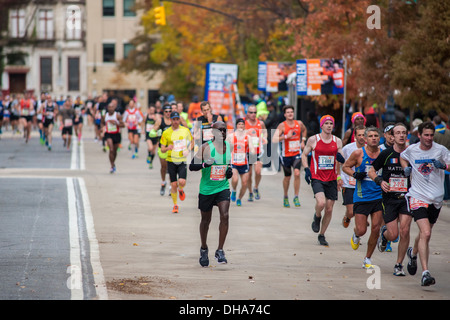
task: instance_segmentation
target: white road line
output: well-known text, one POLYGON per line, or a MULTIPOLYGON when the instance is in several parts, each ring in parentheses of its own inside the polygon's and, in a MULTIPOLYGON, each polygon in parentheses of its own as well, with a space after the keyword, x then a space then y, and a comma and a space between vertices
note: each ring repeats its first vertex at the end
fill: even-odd
POLYGON ((78 178, 80 188, 83 202, 84 206, 84 212, 87 231, 88 236, 90 245, 90 260, 93 272, 94 278, 97 294, 99 300, 107 300, 108 296, 102 266, 100 262, 99 247, 95 231, 93 218, 89 199, 85 183, 83 178, 78 178))
MULTIPOLYGON (((76 205, 76 200, 74 187, 74 183, 72 178, 66 178, 68 197, 69 226, 70 252, 70 263, 71 265, 69 270, 73 271, 80 270, 81 266, 80 249, 79 238, 78 221, 78 217, 76 205)), ((67 283, 71 292, 71 300, 83 300, 83 293, 82 284, 81 273, 75 274, 72 272, 70 277, 67 283)))
POLYGON ((71 164, 70 169, 73 170, 77 170, 78 168, 77 164, 78 152, 78 147, 76 142, 72 141, 71 160, 71 164))

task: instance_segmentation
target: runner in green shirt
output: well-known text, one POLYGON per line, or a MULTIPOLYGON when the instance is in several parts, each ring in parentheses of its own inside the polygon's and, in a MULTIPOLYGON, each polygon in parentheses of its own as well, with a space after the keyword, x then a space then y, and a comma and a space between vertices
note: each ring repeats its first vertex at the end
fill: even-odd
POLYGON ((220 215, 219 234, 219 242, 218 247, 215 253, 215 257, 220 264, 227 263, 223 249, 224 244, 228 230, 228 226, 230 198, 229 180, 232 176, 231 161, 231 151, 229 143, 226 141, 227 128, 224 122, 218 121, 212 125, 214 137, 213 139, 203 144, 192 160, 189 169, 192 171, 202 171, 202 175, 200 183, 199 198, 198 207, 201 213, 200 234, 201 241, 200 256, 199 262, 202 267, 207 267, 209 264, 207 240, 207 235, 211 219, 213 206, 218 206, 220 215))

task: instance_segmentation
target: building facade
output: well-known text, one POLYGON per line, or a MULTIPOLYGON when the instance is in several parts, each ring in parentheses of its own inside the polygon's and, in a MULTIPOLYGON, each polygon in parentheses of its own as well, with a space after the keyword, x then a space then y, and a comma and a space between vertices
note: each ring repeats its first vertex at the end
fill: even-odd
POLYGON ((159 96, 158 91, 161 81, 162 75, 158 74, 149 81, 146 76, 136 72, 125 74, 118 70, 117 63, 126 57, 128 52, 134 48, 130 43, 135 36, 140 27, 139 22, 142 13, 135 9, 136 0, 88 0, 86 4, 86 12, 87 34, 86 40, 87 58, 87 83, 88 91, 93 97, 105 92, 117 96, 126 102, 128 99, 136 97, 141 106, 146 107, 159 96))
POLYGON ((3 94, 18 94, 29 92, 38 95, 43 92, 48 92, 58 98, 62 96, 83 96, 87 95, 86 33, 85 8, 86 0, 36 0, 32 1, 18 0, 5 3, 7 21, 3 25, 1 40, 3 66, 1 76, 1 88, 3 94))

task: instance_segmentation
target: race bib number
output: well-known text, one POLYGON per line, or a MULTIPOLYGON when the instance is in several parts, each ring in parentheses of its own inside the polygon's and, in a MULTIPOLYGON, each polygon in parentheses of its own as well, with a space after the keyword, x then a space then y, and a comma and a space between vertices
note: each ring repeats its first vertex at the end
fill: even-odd
POLYGON ((27 116, 29 115, 29 110, 27 109, 23 109, 22 111, 22 115, 27 116))
POLYGON ((149 132, 153 129, 154 125, 154 124, 147 123, 146 126, 146 132, 149 132))
POLYGON ((260 138, 256 136, 255 137, 251 137, 252 145, 256 148, 258 148, 260 144, 260 138))
POLYGON ((356 179, 354 177, 350 176, 349 177, 349 184, 353 186, 356 186, 356 179))
POLYGON ((72 119, 65 119, 64 121, 64 125, 65 127, 69 127, 73 125, 73 123, 72 119))
POLYGON ((246 153, 234 153, 233 156, 233 164, 238 165, 242 165, 246 163, 246 153))
POLYGON ((173 151, 178 152, 184 151, 186 148, 186 140, 182 139, 183 140, 177 140, 173 141, 174 146, 173 151))
POLYGON ((48 119, 52 119, 54 115, 54 113, 49 111, 47 112, 46 113, 46 118, 48 119))
POLYGON ((117 125, 115 122, 112 122, 108 121, 107 124, 107 132, 116 132, 118 130, 117 125))
POLYGON ((429 205, 426 203, 422 201, 412 197, 410 197, 409 202, 411 211, 412 210, 416 210, 422 207, 424 208, 428 208, 429 205))
POLYGON ((207 128, 209 129, 203 129, 202 134, 203 132, 203 139, 204 141, 208 141, 213 139, 213 133, 212 128, 207 128))
POLYGON ((210 180, 217 181, 222 181, 226 179, 226 175, 227 165, 212 165, 211 168, 210 180))
POLYGON ((389 179, 390 191, 391 192, 407 192, 408 188, 408 182, 407 178, 397 177, 392 177, 389 179))
POLYGON ((296 140, 292 141, 289 141, 289 152, 295 152, 300 151, 300 140, 296 140))
POLYGON ((330 170, 334 169, 334 156, 319 156, 318 163, 318 169, 323 170, 330 170))

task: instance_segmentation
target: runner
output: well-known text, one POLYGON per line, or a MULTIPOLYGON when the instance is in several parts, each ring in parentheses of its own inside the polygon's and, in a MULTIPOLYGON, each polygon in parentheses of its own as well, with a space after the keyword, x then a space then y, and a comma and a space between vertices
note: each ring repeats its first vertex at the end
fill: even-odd
POLYGON ((83 118, 85 111, 85 107, 79 96, 77 96, 77 97, 73 104, 73 107, 75 111, 74 126, 75 135, 77 138, 78 144, 82 143, 81 142, 83 123, 83 118))
POLYGON ((367 219, 370 214, 371 217, 371 231, 367 246, 367 249, 363 264, 363 268, 373 268, 371 258, 375 248, 382 223, 382 202, 381 187, 369 178, 367 174, 372 167, 373 161, 377 158, 380 153, 379 142, 380 138, 379 133, 377 128, 371 126, 365 130, 366 145, 360 149, 355 150, 345 162, 343 166, 343 171, 350 176, 352 176, 357 180, 353 198, 355 223, 354 233, 351 239, 351 245, 354 250, 357 250, 360 244, 360 238, 367 232, 367 219))
POLYGON ((355 129, 358 126, 365 126, 366 124, 366 119, 364 115, 360 112, 354 112, 351 117, 352 127, 350 128, 346 131, 342 140, 344 146, 350 143, 356 142, 355 129))
MULTIPOLYGON (((356 180, 353 176, 349 176, 343 171, 341 166, 342 190, 343 205, 346 205, 346 210, 342 222, 345 229, 349 226, 350 222, 354 215, 353 212, 353 196, 356 184, 356 180)), ((361 149, 365 144, 365 126, 358 126, 354 128, 354 132, 355 142, 352 142, 344 146, 342 150, 344 159, 348 159, 350 157, 351 153, 357 149, 361 149)))
POLYGON ((213 206, 218 206, 220 215, 219 234, 219 241, 217 249, 214 256, 220 264, 228 263, 223 249, 228 231, 230 197, 229 180, 233 174, 230 166, 231 156, 231 149, 229 144, 226 140, 227 128, 226 124, 221 121, 213 123, 212 127, 218 131, 213 133, 214 139, 203 144, 192 160, 189 167, 190 171, 197 171, 202 170, 202 175, 200 183, 199 197, 198 206, 201 212, 200 235, 201 240, 200 257, 199 262, 202 267, 207 267, 209 264, 207 238, 209 227, 211 220, 213 206))
POLYGON ((405 177, 403 169, 400 163, 400 153, 406 149, 407 129, 403 123, 398 123, 393 127, 394 144, 381 152, 372 164, 373 167, 369 169, 368 175, 375 183, 381 187, 382 191, 383 219, 385 224, 381 228, 380 235, 378 239, 378 249, 383 253, 386 249, 388 241, 394 241, 398 236, 400 230, 400 243, 399 241, 397 260, 394 269, 394 275, 401 276, 405 275, 402 264, 409 244, 410 236, 410 228, 412 217, 408 210, 405 195, 409 187, 409 179, 405 177), (382 168, 382 175, 381 177, 376 174, 382 168))
POLYGON ((149 169, 153 169, 153 160, 155 156, 158 143, 158 137, 156 131, 153 130, 158 116, 156 113, 155 105, 151 104, 147 110, 147 114, 145 118, 145 138, 147 145, 148 151, 147 162, 149 165, 149 169))
POLYGON ((127 124, 128 131, 128 135, 129 143, 128 150, 133 151, 132 159, 135 159, 138 155, 139 144, 140 132, 140 127, 143 121, 143 116, 141 112, 135 105, 135 102, 132 98, 129 102, 128 106, 124 113, 123 117, 123 121, 127 124), (134 150, 132 149, 134 145, 134 150))
POLYGON ((394 138, 393 131, 395 124, 391 122, 390 122, 385 125, 383 133, 384 133, 384 141, 380 146, 380 150, 382 151, 394 145, 394 138))
MULTIPOLYGON (((163 117, 158 117, 151 132, 152 135, 158 135, 158 132, 162 132, 159 135, 161 136, 163 132, 171 126, 171 122, 170 115, 172 111, 170 105, 166 104, 163 107, 163 117)), ((161 145, 159 142, 158 150, 158 154, 160 161, 161 166, 160 170, 161 180, 160 194, 162 197, 165 193, 166 183, 167 163, 166 159, 168 154, 161 151, 161 145)))
POLYGON ((110 172, 111 174, 116 172, 115 162, 117 155, 117 151, 121 142, 121 137, 120 128, 125 127, 122 117, 116 110, 116 104, 112 102, 107 106, 107 110, 106 114, 102 117, 101 121, 101 125, 105 128, 105 134, 104 132, 105 141, 109 149, 109 159, 111 167, 110 172))
POLYGON ((43 113, 44 105, 47 99, 47 97, 46 93, 41 93, 41 98, 38 102, 37 112, 37 123, 39 131, 40 139, 40 144, 42 145, 46 144, 44 131, 43 122, 44 122, 43 113))
POLYGON ((43 120, 44 138, 46 146, 47 146, 49 151, 53 150, 52 149, 52 135, 54 124, 54 119, 56 119, 58 115, 58 107, 49 94, 47 97, 47 99, 42 106, 43 108, 42 112, 43 116, 43 120))
POLYGON ((161 150, 163 153, 167 152, 167 165, 171 186, 171 196, 174 204, 172 213, 179 213, 179 208, 177 204, 177 191, 178 191, 180 200, 184 202, 185 196, 184 188, 186 184, 187 171, 186 166, 187 157, 192 149, 193 149, 192 136, 188 128, 180 125, 181 121, 179 112, 173 111, 170 116, 171 120, 171 126, 163 132, 160 142, 161 144, 161 150))
POLYGON ((301 150, 305 148, 306 132, 306 127, 301 120, 294 120, 294 107, 290 105, 283 106, 284 115, 286 120, 278 125, 276 133, 274 135, 274 142, 281 142, 281 150, 280 161, 282 165, 284 174, 283 184, 284 196, 283 203, 284 207, 290 207, 288 196, 288 192, 292 173, 292 167, 294 170, 294 195, 293 202, 296 207, 300 207, 299 197, 300 183, 300 170, 302 162, 301 157, 301 150))
POLYGON ((247 189, 249 174, 249 169, 248 156, 250 149, 249 141, 250 138, 245 130, 245 120, 241 118, 236 120, 236 128, 235 132, 227 136, 227 140, 229 143, 232 151, 231 156, 231 161, 233 174, 231 182, 232 187, 231 190, 231 201, 236 201, 237 206, 242 206, 242 199, 247 189), (241 182, 241 187, 238 198, 236 200, 236 191, 240 176, 241 182))
POLYGON ((301 156, 303 165, 305 168, 305 179, 312 187, 316 202, 312 225, 313 232, 318 233, 318 241, 320 245, 329 246, 325 238, 325 233, 331 220, 334 203, 338 197, 338 192, 343 182, 337 174, 340 169, 339 163, 343 163, 345 160, 342 155, 342 140, 331 134, 334 127, 334 118, 328 114, 320 118, 320 125, 322 132, 309 138, 301 156), (312 170, 309 168, 307 155, 312 151, 311 166, 312 170), (323 221, 322 219, 322 211, 324 211, 323 221))
POLYGON ((247 110, 247 115, 245 121, 245 128, 247 133, 250 137, 250 143, 255 153, 249 153, 249 166, 250 164, 248 183, 249 196, 248 201, 253 201, 253 195, 256 201, 260 199, 259 186, 261 179, 261 175, 262 165, 261 158, 263 155, 263 144, 267 144, 267 131, 265 125, 263 121, 256 118, 257 109, 255 105, 250 105, 247 110), (253 167, 255 172, 254 185, 252 181, 253 171, 253 167))
POLYGON ((29 93, 26 93, 26 97, 20 100, 20 115, 22 122, 24 130, 24 134, 25 142, 28 143, 31 133, 33 117, 35 114, 34 104, 34 100, 31 98, 29 93))
POLYGON ((64 148, 65 146, 69 151, 70 149, 73 131, 73 121, 75 117, 75 112, 71 104, 70 99, 67 99, 64 103, 63 107, 59 113, 62 125, 62 136, 64 144, 64 148))
POLYGON ((411 187, 406 195, 410 211, 419 229, 419 233, 415 240, 413 248, 408 248, 407 254, 409 259, 407 270, 413 276, 417 270, 417 254, 419 253, 420 262, 423 270, 421 282, 421 286, 427 286, 435 284, 435 278, 431 276, 428 266, 429 252, 429 244, 433 227, 437 221, 443 201, 444 193, 444 180, 445 170, 449 170, 450 158, 450 151, 442 145, 433 142, 435 131, 434 125, 430 122, 423 122, 418 128, 420 142, 409 146, 400 156, 400 160, 406 176, 411 176, 411 187))

